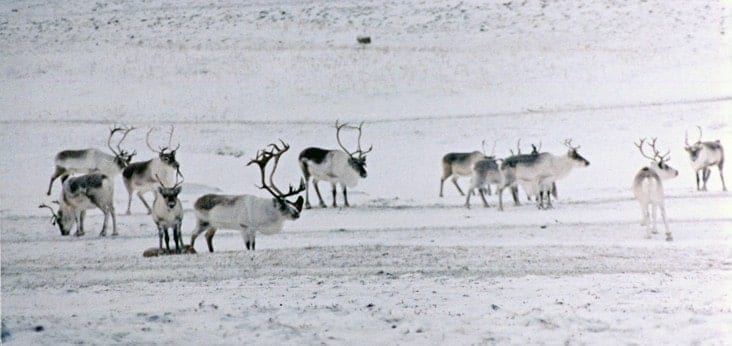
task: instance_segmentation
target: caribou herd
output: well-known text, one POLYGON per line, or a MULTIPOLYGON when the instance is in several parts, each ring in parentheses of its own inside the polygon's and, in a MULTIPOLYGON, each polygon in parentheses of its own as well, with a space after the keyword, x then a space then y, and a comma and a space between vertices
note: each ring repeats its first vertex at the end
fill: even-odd
MULTIPOLYGON (((303 209, 310 209, 309 184, 313 185, 321 208, 327 207, 321 195, 318 183, 323 181, 331 183, 332 207, 337 207, 337 185, 341 186, 344 207, 350 207, 346 190, 356 186, 360 179, 366 178, 366 154, 372 151, 373 147, 363 150, 361 146, 363 122, 356 126, 335 121, 336 140, 341 149, 304 148, 297 158, 303 176, 296 188, 290 185, 285 193, 275 185, 274 176, 281 158, 291 147, 283 141, 269 144, 258 152, 246 165, 258 167, 260 174, 259 188, 269 193, 269 197, 246 195, 205 194, 197 199, 193 205, 196 221, 189 245, 184 244, 182 233, 183 205, 178 197, 183 187, 183 176, 175 154, 181 145, 172 146, 174 127, 169 128, 166 144, 155 149, 151 142, 156 128, 148 129, 144 141, 154 155, 147 161, 131 162, 137 152, 124 150, 122 144, 135 127, 115 127, 109 131, 107 145, 111 155, 95 148, 60 151, 55 158, 55 166, 46 194, 51 195, 54 181, 60 177, 62 186, 56 209, 44 203, 39 207, 49 209, 62 235, 69 235, 75 224, 77 237, 84 235, 84 219, 87 210, 98 208, 104 213, 104 220, 100 236, 106 236, 108 221, 112 218, 112 235, 118 234, 114 202, 114 179, 120 172, 128 195, 126 214, 130 214, 132 196, 136 193, 158 230, 158 245, 153 254, 195 253, 194 244, 197 236, 204 232, 209 251, 213 252, 213 237, 218 229, 240 230, 247 250, 254 251, 256 233, 273 234, 281 231, 285 220, 298 220, 303 209), (341 140, 342 130, 357 131, 356 149, 348 150, 341 140), (151 207, 142 195, 151 191, 155 196, 151 207), (173 231, 174 249, 169 246, 169 230, 173 231), (112 140, 119 137, 113 147, 112 140), (304 190, 305 198, 299 196, 304 190)), ((573 169, 590 166, 590 162, 578 153, 580 146, 568 139, 563 142, 567 149, 566 153, 556 154, 541 151, 541 143, 528 154, 522 154, 519 138, 517 152, 503 158, 495 156, 496 141, 490 154, 486 153, 484 140, 481 151, 447 153, 441 160, 442 174, 440 181, 439 197, 444 197, 444 181, 450 178, 460 194, 466 197, 465 207, 470 208, 470 197, 477 192, 486 208, 490 206, 486 198, 493 190, 498 196, 498 210, 503 211, 503 191, 509 188, 515 205, 520 205, 518 187, 523 188, 529 200, 533 199, 538 209, 547 210, 553 208, 551 197, 557 197, 556 182, 567 177, 573 169), (466 194, 458 183, 458 177, 471 177, 466 194)), ((656 215, 660 209, 667 242, 673 240, 667 221, 664 200, 663 181, 678 176, 678 171, 668 165, 670 150, 663 154, 657 147, 657 139, 641 139, 635 145, 642 156, 651 162, 640 169, 632 180, 632 192, 639 204, 647 239, 656 233, 656 215)), ((717 166, 724 192, 726 188, 723 174, 724 152, 720 141, 702 141, 702 129, 698 125, 699 138, 691 144, 686 132, 685 148, 696 176, 697 190, 706 192, 712 166, 717 166)))

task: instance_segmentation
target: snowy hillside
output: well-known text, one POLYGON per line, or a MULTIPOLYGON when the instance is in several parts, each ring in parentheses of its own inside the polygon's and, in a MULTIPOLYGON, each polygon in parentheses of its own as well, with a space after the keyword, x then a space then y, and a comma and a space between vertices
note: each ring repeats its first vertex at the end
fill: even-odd
MULTIPOLYGON (((410 1, 263 1, 257 2, 124 1, 96 2, 7 1, 0 4, 0 201, 2 320, 7 344, 107 343, 262 344, 609 344, 727 344, 732 342, 732 194, 723 190, 715 167, 706 192, 698 192, 684 147, 685 130, 701 126, 706 140, 717 139, 732 148, 732 44, 729 31, 730 8, 724 2, 638 1, 508 1, 491 3, 410 1), (362 143, 375 149, 368 156, 368 177, 349 193, 352 209, 309 209, 277 235, 258 235, 256 254, 247 253, 238 232, 221 230, 215 238, 216 253, 208 253, 199 237, 196 255, 142 258, 142 251, 157 244, 156 228, 138 200, 133 200, 133 215, 123 215, 128 196, 118 175, 115 188, 120 236, 100 238, 101 212, 88 212, 85 237, 62 237, 38 204, 57 199, 61 184, 55 184, 52 197, 45 196, 55 153, 63 149, 105 148, 107 131, 114 123, 138 126, 125 143, 143 160, 153 157, 145 143, 146 127, 175 125, 181 168, 186 178, 181 197, 185 210, 183 230, 187 243, 194 226, 193 202, 204 193, 268 195, 255 187, 260 172, 244 165, 260 148, 280 138, 291 144, 275 179, 283 185, 300 179, 296 156, 306 146, 336 147, 334 120, 365 121, 362 143), (563 139, 571 137, 591 164, 558 182, 559 197, 553 210, 538 210, 531 204, 484 209, 476 197, 470 210, 449 181, 439 199, 440 158, 447 152, 479 150, 481 141, 496 142, 496 155, 507 156, 521 138, 524 151, 541 142, 543 150, 563 155, 563 139), (630 192, 631 177, 646 163, 632 143, 642 137, 658 137, 659 146, 669 150, 680 176, 665 183, 673 243, 660 236, 644 240, 639 209, 630 192), (371 35, 373 44, 361 47, 357 35, 371 35)), ((331 187, 321 184, 327 203, 331 187)))

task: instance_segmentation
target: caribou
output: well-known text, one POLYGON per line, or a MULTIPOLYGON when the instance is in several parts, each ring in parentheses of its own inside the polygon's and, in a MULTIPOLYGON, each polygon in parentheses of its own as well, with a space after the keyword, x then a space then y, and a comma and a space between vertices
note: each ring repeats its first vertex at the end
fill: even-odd
POLYGON ((309 147, 302 151, 298 158, 299 164, 303 174, 306 186, 305 193, 305 209, 311 209, 308 184, 312 177, 312 184, 317 194, 320 207, 326 207, 318 187, 319 181, 326 181, 332 183, 332 207, 337 207, 336 197, 337 193, 337 184, 341 185, 343 194, 344 206, 350 207, 347 196, 347 188, 356 186, 360 178, 367 178, 366 165, 366 154, 373 150, 373 146, 364 152, 361 147, 361 141, 363 122, 357 127, 349 127, 358 131, 356 151, 349 151, 341 141, 340 134, 342 129, 348 127, 348 123, 340 124, 336 120, 336 139, 342 150, 334 149, 324 149, 316 147, 309 147))
POLYGON ((128 193, 127 215, 131 215, 131 204, 133 192, 137 191, 137 195, 147 209, 147 213, 151 214, 152 210, 142 195, 146 192, 153 191, 158 186, 160 182, 165 185, 169 185, 174 175, 181 175, 180 170, 180 166, 176 159, 176 151, 180 148, 180 143, 173 150, 171 145, 174 129, 172 125, 169 132, 169 137, 167 146, 160 146, 159 150, 154 149, 150 142, 150 135, 156 128, 150 128, 146 135, 146 143, 149 149, 158 155, 158 157, 142 162, 135 162, 128 165, 122 172, 124 184, 128 193))
POLYGON ((664 202, 663 180, 671 179, 678 176, 678 171, 668 165, 670 151, 662 156, 656 146, 656 138, 654 138, 650 144, 646 143, 646 139, 641 139, 639 143, 635 143, 642 156, 650 160, 651 164, 640 169, 633 179, 632 190, 636 199, 639 203, 642 215, 642 226, 646 226, 646 238, 651 238, 651 235, 657 233, 656 226, 656 219, 657 209, 661 209, 660 210, 666 233, 666 240, 672 242, 673 238, 667 223, 664 202), (645 153, 643 149, 644 144, 650 147, 654 153, 652 156, 645 153), (652 212, 652 224, 649 224, 649 207, 652 212))
POLYGON ((542 153, 523 155, 518 155, 505 159, 501 165, 504 179, 498 189, 499 199, 499 210, 503 210, 502 192, 505 188, 520 184, 530 194, 536 195, 537 208, 542 209, 552 208, 550 194, 554 182, 567 176, 574 167, 584 167, 589 166, 589 162, 578 153, 579 146, 573 146, 570 139, 564 140, 564 145, 568 147, 567 155, 556 156, 549 153, 542 153))
POLYGON ((158 230, 160 252, 167 251, 165 252, 170 253, 169 238, 168 228, 172 228, 176 253, 181 253, 185 248, 183 242, 181 230, 183 211, 181 203, 178 197, 181 191, 183 181, 178 181, 177 176, 175 184, 171 187, 166 186, 156 174, 156 178, 160 185, 155 192, 155 196, 152 208, 152 216, 158 230), (165 239, 165 250, 163 248, 163 236, 165 239))
MULTIPOLYGON (((465 194, 458 184, 457 179, 462 176, 463 177, 471 176, 473 173, 473 169, 477 162, 488 159, 495 159, 494 153, 496 143, 495 141, 491 155, 488 155, 485 150, 485 139, 482 143, 482 147, 483 151, 463 152, 452 152, 444 155, 441 161, 442 171, 442 175, 440 181, 440 188, 439 197, 443 197, 444 183, 448 178, 452 177, 451 180, 457 189, 461 196, 465 196, 465 194)), ((473 188, 472 186, 469 190, 468 199, 473 188)), ((490 195, 490 186, 487 191, 490 195)), ((483 194, 485 190, 481 190, 481 194, 483 194)))
POLYGON ((84 174, 95 173, 100 173, 112 178, 118 174, 129 165, 132 158, 137 153, 134 151, 130 153, 120 147, 122 143, 130 132, 136 128, 132 127, 125 128, 119 127, 114 127, 110 132, 107 142, 107 146, 113 155, 107 154, 100 150, 91 148, 80 150, 65 150, 58 153, 55 158, 55 170, 51 177, 47 192, 50 197, 54 181, 59 177, 63 180, 70 175, 78 173, 84 174), (122 136, 116 145, 116 151, 111 144, 112 139, 117 132, 121 132, 122 136))
POLYGON ((691 165, 695 172, 697 189, 699 191, 707 191, 707 182, 711 174, 711 170, 709 167, 716 165, 718 169, 723 188, 723 191, 727 191, 724 179, 723 171, 724 157, 724 151, 720 141, 706 141, 702 142, 702 130, 700 126, 696 126, 699 131, 699 139, 694 143, 690 145, 688 138, 688 129, 685 133, 685 149, 689 155, 691 161, 691 165), (699 174, 700 170, 702 173, 703 186, 700 187, 700 179, 699 174))
POLYGON ((257 231, 266 234, 274 234, 281 231, 285 220, 295 220, 299 218, 303 205, 303 199, 300 195, 294 203, 286 198, 297 195, 306 189, 305 181, 301 179, 299 187, 295 189, 291 184, 286 194, 277 188, 273 180, 280 157, 289 149, 289 145, 281 141, 282 147, 273 143, 266 148, 258 152, 255 158, 250 161, 247 166, 254 164, 259 166, 261 177, 261 184, 259 188, 265 190, 271 194, 272 198, 265 198, 249 195, 228 195, 208 194, 201 197, 194 203, 194 208, 197 219, 197 225, 191 236, 191 247, 193 247, 197 236, 205 231, 205 235, 209 251, 213 252, 213 238, 217 229, 240 230, 247 250, 255 251, 255 239, 257 231), (274 161, 269 178, 269 183, 266 182, 266 166, 274 161))
POLYGON ((106 232, 109 218, 111 215, 113 231, 112 236, 118 235, 116 223, 116 219, 113 201, 114 197, 113 189, 114 183, 110 178, 103 174, 89 174, 76 177, 70 177, 66 176, 62 178, 63 186, 60 200, 54 202, 58 204, 58 211, 54 212, 53 208, 45 204, 38 206, 41 208, 49 208, 53 216, 52 223, 58 226, 62 236, 66 236, 70 234, 71 228, 76 224, 76 236, 82 236, 85 234, 84 227, 84 221, 87 209, 99 208, 103 212, 104 216, 103 226, 99 236, 106 236, 106 232))
POLYGON ((485 192, 490 193, 490 185, 493 184, 500 186, 503 181, 503 175, 498 162, 494 157, 490 157, 476 162, 473 167, 471 179, 465 204, 467 208, 470 208, 470 198, 476 188, 479 192, 485 207, 490 207, 485 197, 485 192))

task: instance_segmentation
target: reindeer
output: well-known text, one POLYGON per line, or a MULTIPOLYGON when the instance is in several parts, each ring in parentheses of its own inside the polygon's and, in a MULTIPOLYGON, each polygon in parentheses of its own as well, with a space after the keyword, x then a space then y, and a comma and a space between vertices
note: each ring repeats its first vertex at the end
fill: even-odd
POLYGON ((318 187, 319 181, 327 181, 332 183, 332 207, 337 207, 336 197, 337 193, 337 184, 341 184, 345 207, 350 207, 347 196, 347 187, 356 187, 358 179, 367 177, 366 166, 366 154, 372 151, 373 146, 364 152, 361 148, 361 139, 363 122, 357 127, 350 127, 358 130, 357 149, 351 153, 342 143, 340 137, 340 131, 349 125, 347 123, 341 124, 336 120, 336 139, 342 150, 332 150, 313 147, 307 148, 300 153, 298 160, 306 183, 305 208, 310 209, 308 181, 312 178, 312 184, 318 196, 320 208, 326 207, 318 187))
POLYGON ((169 140, 167 146, 161 146, 159 150, 155 150, 150 143, 150 135, 156 128, 150 128, 146 135, 146 143, 149 149, 158 154, 158 157, 146 161, 130 163, 123 171, 123 181, 128 193, 127 215, 131 215, 131 204, 133 192, 137 191, 137 195, 147 209, 149 215, 153 212, 143 196, 145 192, 152 191, 157 187, 159 182, 155 177, 160 177, 160 181, 165 185, 169 185, 173 175, 181 175, 178 163, 175 156, 180 144, 174 149, 170 149, 174 130, 172 125, 169 132, 169 140))
POLYGON ((702 142, 702 130, 700 126, 696 126, 699 131, 699 139, 693 144, 689 144, 688 137, 688 131, 685 132, 685 149, 689 155, 691 161, 691 165, 695 172, 697 189, 699 191, 707 191, 707 182, 711 174, 711 166, 717 165, 723 187, 723 191, 727 191, 724 179, 723 171, 724 157, 724 150, 719 140, 702 142), (700 188, 700 182, 699 171, 702 171, 703 187, 700 188))
POLYGON ((465 203, 467 208, 470 208, 470 198, 476 188, 478 189, 484 205, 485 207, 489 207, 485 195, 486 189, 490 195, 490 184, 495 184, 499 186, 503 183, 503 175, 500 169, 500 167, 497 161, 494 157, 490 156, 487 158, 476 162, 473 167, 470 185, 465 203))
MULTIPOLYGON (((451 177, 453 182, 461 196, 465 196, 457 181, 460 176, 471 176, 473 173, 473 168, 478 161, 488 159, 494 158, 493 154, 496 142, 494 142, 494 146, 491 155, 487 155, 485 151, 485 141, 482 141, 482 147, 483 151, 463 152, 454 152, 444 155, 441 162, 443 173, 440 182, 440 190, 439 197, 443 197, 444 181, 451 177)), ((473 187, 469 189, 468 199, 473 187)), ((488 187, 487 193, 490 194, 490 187, 488 187)), ((481 190, 481 194, 483 194, 484 190, 481 190)))
POLYGON ((549 153, 543 153, 524 155, 519 155, 505 159, 501 165, 501 169, 504 173, 504 181, 499 187, 499 210, 503 210, 502 195, 503 189, 520 183, 528 193, 536 195, 537 203, 537 207, 541 209, 547 209, 552 207, 549 192, 554 182, 567 176, 572 168, 589 166, 590 162, 577 153, 579 146, 572 146, 570 138, 563 142, 568 147, 568 151, 566 155, 556 156, 549 153), (548 200, 546 204, 544 202, 544 196, 548 200))
POLYGON ((156 174, 156 178, 160 185, 155 192, 155 197, 153 202, 152 211, 153 220, 158 228, 159 242, 159 250, 163 252, 163 234, 164 236, 167 253, 170 253, 169 238, 168 228, 172 228, 176 252, 180 254, 184 247, 181 230, 183 214, 183 210, 178 196, 181 191, 183 181, 178 181, 176 176, 175 186, 167 187, 156 174))
POLYGON ((201 197, 195 202, 194 207, 197 219, 197 225, 191 237, 191 247, 193 247, 196 237, 206 230, 206 239, 209 251, 214 252, 212 241, 217 229, 225 229, 240 230, 247 250, 255 251, 255 237, 257 231, 266 234, 274 234, 280 232, 285 220, 295 220, 299 218, 303 205, 303 199, 300 195, 294 203, 286 199, 298 194, 306 189, 305 181, 301 179, 299 188, 295 189, 290 185, 288 193, 283 193, 275 186, 273 179, 280 157, 289 149, 289 145, 281 141, 282 148, 275 144, 271 144, 265 149, 258 152, 256 157, 246 165, 258 164, 261 175, 261 186, 257 186, 271 194, 273 198, 263 198, 250 195, 224 195, 208 194, 201 197), (265 170, 267 165, 274 158, 274 163, 269 178, 269 185, 265 180, 266 174, 265 170))
POLYGON ((39 208, 47 208, 51 210, 54 225, 58 225, 62 236, 68 236, 75 223, 77 226, 75 236, 82 236, 85 234, 84 229, 84 220, 87 209, 99 208, 104 214, 104 221, 100 236, 106 236, 107 225, 109 217, 111 214, 113 229, 112 236, 118 235, 113 200, 114 195, 113 190, 114 183, 110 178, 102 174, 89 174, 76 177, 70 177, 66 176, 62 178, 63 184, 60 201, 53 201, 59 205, 57 213, 52 208, 45 204, 40 205, 39 208))
MULTIPOLYGON (((520 137, 517 141, 517 150, 515 154, 513 150, 509 150, 511 154, 510 156, 502 160, 507 165, 512 165, 518 163, 518 162, 531 161, 535 160, 537 155, 539 154, 542 146, 541 141, 538 148, 535 144, 531 144, 532 150, 530 154, 522 154, 520 144, 521 140, 520 137)), ((519 198, 518 189, 518 185, 515 184, 510 187, 511 194, 514 201, 514 205, 517 206, 521 205, 519 198)), ((530 193, 526 190, 526 198, 529 202, 532 199, 530 193)))
POLYGON ((110 132, 107 143, 109 149, 114 155, 107 154, 97 149, 69 150, 65 150, 58 153, 55 158, 55 170, 51 177, 47 192, 47 195, 51 195, 52 186, 55 180, 60 177, 63 180, 71 174, 80 173, 84 174, 95 173, 100 173, 112 178, 121 172, 124 168, 128 166, 132 158, 136 153, 134 150, 131 154, 119 147, 129 133, 136 128, 132 127, 126 128, 116 127, 110 130, 110 132), (111 140, 116 132, 123 132, 121 139, 116 143, 117 151, 112 147, 111 140))
POLYGON ((678 176, 678 171, 666 164, 670 159, 669 155, 670 151, 662 156, 656 148, 656 138, 654 138, 650 144, 645 143, 645 139, 641 139, 639 143, 635 143, 642 156, 652 161, 651 164, 640 169, 633 179, 632 190, 637 201, 639 202, 642 214, 642 226, 647 226, 647 231, 646 238, 650 238, 652 234, 656 234, 656 220, 657 208, 660 209, 662 218, 666 232, 666 240, 672 242, 673 238, 668 226, 666 218, 666 213, 664 205, 664 194, 662 181, 678 176), (650 156, 645 153, 643 149, 643 144, 647 144, 653 151, 654 155, 650 156), (652 224, 649 224, 649 206, 652 210, 652 224))

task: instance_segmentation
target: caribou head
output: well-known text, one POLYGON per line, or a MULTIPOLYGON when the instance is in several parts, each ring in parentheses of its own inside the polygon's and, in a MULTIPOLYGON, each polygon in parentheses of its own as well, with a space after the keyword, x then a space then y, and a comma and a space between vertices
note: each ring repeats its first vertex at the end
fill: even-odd
POLYGON ((165 185, 157 174, 155 176, 157 180, 160 185, 158 188, 158 192, 165 202, 166 206, 170 209, 174 208, 178 202, 178 196, 181 192, 183 180, 178 181, 178 175, 176 175, 176 181, 173 187, 169 187, 165 186, 165 185))
POLYGON ((304 200, 300 195, 295 202, 291 202, 286 198, 297 195, 306 189, 305 181, 301 178, 299 187, 295 188, 290 184, 288 192, 284 193, 275 185, 273 179, 280 157, 291 147, 280 139, 282 147, 274 143, 268 145, 265 149, 259 150, 255 158, 249 161, 248 166, 252 164, 256 164, 260 167, 261 181, 261 186, 258 187, 267 191, 274 197, 273 201, 282 214, 288 216, 293 220, 298 219, 302 209, 304 200), (268 163, 273 160, 273 163, 269 178, 269 184, 266 180, 266 170, 268 163))
POLYGON ((153 127, 148 130, 146 137, 146 143, 149 149, 154 152, 158 154, 159 158, 163 163, 176 169, 176 174, 183 176, 180 172, 180 166, 175 157, 176 153, 180 146, 180 143, 172 150, 172 141, 174 130, 174 126, 171 125, 169 132, 169 137, 167 146, 159 146, 158 150, 154 149, 150 142, 150 135, 156 128, 153 127))
POLYGON ((133 156, 136 155, 136 151, 129 152, 125 150, 120 147, 122 143, 130 132, 136 128, 134 127, 123 128, 121 127, 114 127, 110 132, 107 143, 109 149, 115 156, 115 162, 121 169, 129 165, 131 161, 133 156), (112 146, 111 141, 115 133, 122 132, 122 136, 120 140, 116 143, 116 149, 112 146))
POLYGON ((568 157, 581 166, 589 166, 590 162, 583 157, 578 153, 578 148, 579 150, 580 146, 573 146, 572 143, 572 139, 566 139, 563 143, 568 149, 568 157))
POLYGON ((350 126, 346 123, 340 124, 337 119, 335 126, 337 131, 336 133, 337 141, 342 150, 350 156, 348 163, 356 172, 358 172, 361 178, 367 178, 366 165, 366 154, 372 151, 373 146, 370 146, 368 150, 364 151, 361 148, 362 127, 364 123, 362 121, 358 127, 350 126), (351 153, 342 143, 340 137, 340 131, 344 128, 349 128, 358 130, 357 145, 357 149, 351 153))
POLYGON ((646 142, 646 138, 642 138, 638 143, 634 143, 643 157, 651 160, 651 168, 658 173, 661 179, 669 179, 667 178, 678 176, 678 171, 667 164, 670 159, 670 150, 662 155, 656 147, 657 138, 653 138, 650 143, 646 142), (653 151, 653 155, 648 154, 643 150, 644 146, 648 147, 653 151))

